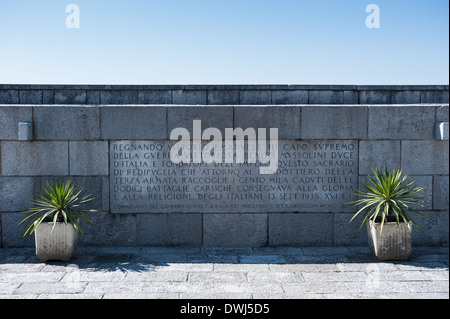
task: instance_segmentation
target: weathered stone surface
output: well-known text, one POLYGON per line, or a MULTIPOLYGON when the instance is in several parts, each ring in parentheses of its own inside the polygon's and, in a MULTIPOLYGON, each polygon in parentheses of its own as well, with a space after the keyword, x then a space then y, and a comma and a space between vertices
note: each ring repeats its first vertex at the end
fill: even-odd
POLYGON ((207 93, 207 104, 210 105, 238 105, 239 103, 239 90, 208 90, 207 93))
POLYGON ((206 105, 207 101, 206 90, 173 90, 172 93, 172 104, 194 105, 206 105))
POLYGON ((433 189, 433 209, 436 210, 449 210, 449 176, 445 175, 443 176, 434 176, 433 189))
POLYGON ((30 205, 29 201, 33 199, 34 193, 34 181, 32 177, 0 177, 0 211, 7 212, 23 211, 28 210, 30 205))
POLYGON ((56 175, 68 175, 68 142, 57 141, 23 142, 7 141, 2 143, 2 157, 1 161, 2 167, 2 174, 6 176, 16 175, 19 176, 56 175))
POLYGON ((87 94, 85 90, 56 90, 54 96, 54 103, 59 104, 86 104, 87 100, 87 94))
POLYGON ((43 91, 41 90, 20 90, 20 104, 42 104, 43 102, 43 91))
POLYGON ((76 176, 79 175, 108 175, 108 141, 69 141, 70 163, 70 175, 76 176))
POLYGON ((309 104, 343 104, 344 102, 344 92, 342 91, 320 90, 313 90, 309 92, 309 104))
POLYGON ((301 116, 301 139, 363 139, 367 138, 367 107, 358 105, 359 106, 303 106, 301 116))
POLYGON ((208 247, 262 247, 267 245, 267 224, 267 214, 206 214, 203 219, 203 246, 208 247))
POLYGON ((18 126, 19 122, 32 122, 32 107, 26 106, 0 106, 0 140, 18 140, 18 126))
POLYGON ((61 107, 47 106, 36 106, 34 109, 34 127, 35 139, 40 140, 91 140, 100 138, 100 115, 98 107, 80 106, 61 107))
POLYGON ((128 107, 118 106, 112 107, 101 107, 101 135, 102 139, 166 139, 167 135, 166 120, 166 108, 155 106, 139 107, 141 106, 130 106, 128 107))
POLYGON ((442 90, 436 90, 432 91, 421 91, 421 103, 449 103, 449 92, 447 89, 446 91, 442 90))
POLYGON ((20 102, 19 95, 19 91, 17 90, 0 90, 0 104, 17 104, 20 102))
POLYGON ((304 213, 290 214, 287 213, 283 214, 269 214, 269 246, 330 246, 333 242, 333 221, 332 214, 322 213, 314 213, 302 214, 304 213))
POLYGON ((263 107, 261 106, 247 107, 241 106, 239 107, 235 107, 234 112, 234 128, 238 127, 243 129, 252 128, 256 130, 259 128, 267 128, 267 138, 269 138, 269 132, 270 128, 278 128, 278 139, 300 139, 300 118, 301 108, 298 106, 267 106, 263 107))
POLYGON ((447 176, 449 173, 449 145, 447 141, 436 141, 432 140, 420 141, 402 141, 402 165, 404 173, 412 175, 417 174, 438 175, 442 174, 447 176))
POLYGON ((391 94, 391 103, 394 104, 412 104, 416 103, 416 104, 420 103, 421 95, 420 91, 392 91, 391 94))
POLYGON ((334 217, 333 226, 333 245, 338 246, 346 245, 347 243, 351 243, 354 245, 359 245, 363 246, 367 245, 367 233, 364 228, 360 231, 359 228, 363 219, 362 217, 354 220, 350 223, 351 218, 353 217, 353 213, 337 213, 332 217, 334 217))
POLYGON ((294 90, 280 90, 276 91, 272 91, 272 104, 275 105, 282 104, 280 105, 302 104, 307 104, 309 99, 308 95, 308 91, 294 90))
POLYGON ((375 168, 382 168, 386 167, 390 170, 393 168, 400 167, 400 141, 388 140, 378 140, 374 141, 360 141, 359 150, 359 160, 360 164, 359 169, 359 173, 363 175, 372 174, 372 170, 375 168))
POLYGON ((391 99, 391 92, 389 91, 360 91, 359 95, 360 103, 361 104, 389 104, 391 99))
POLYGON ((434 139, 434 129, 435 107, 426 105, 422 106, 369 106, 369 112, 368 137, 371 139, 434 139))
POLYGON ((109 104, 137 104, 138 102, 138 95, 137 90, 103 90, 101 91, 100 92, 100 104, 106 105, 109 104))
POLYGON ((220 130, 223 139, 225 135, 225 128, 233 128, 233 108, 229 106, 215 106, 211 107, 203 106, 173 106, 168 108, 168 128, 169 138, 173 129, 178 128, 186 128, 190 133, 190 138, 193 139, 193 120, 201 120, 202 131, 208 128, 216 128, 220 130))
POLYGON ((202 242, 202 216, 199 214, 144 214, 137 216, 137 244, 147 246, 200 246, 202 242))
POLYGON ((272 104, 272 96, 270 91, 268 90, 241 90, 240 93, 240 104, 243 105, 268 105, 272 104))
POLYGON ((172 102, 172 92, 169 90, 151 90, 147 91, 143 90, 145 91, 139 91, 138 94, 138 103, 141 104, 171 104, 172 102))
POLYGON ((1 213, 1 225, 2 243, 2 247, 34 247, 34 235, 30 235, 25 237, 23 236, 25 232, 26 228, 26 222, 22 223, 20 222, 28 216, 22 213, 16 212, 8 213, 1 213))
POLYGON ((84 222, 81 225, 85 235, 79 237, 79 246, 103 246, 126 247, 131 247, 136 246, 136 215, 118 215, 103 211, 87 214, 88 218, 92 220, 94 224, 92 225, 88 223, 84 222))

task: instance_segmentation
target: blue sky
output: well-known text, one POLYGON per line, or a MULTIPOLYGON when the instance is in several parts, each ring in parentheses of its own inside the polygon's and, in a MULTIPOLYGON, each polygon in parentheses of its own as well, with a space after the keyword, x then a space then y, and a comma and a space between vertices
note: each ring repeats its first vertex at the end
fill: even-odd
POLYGON ((449 84, 449 1, 442 0, 245 0, 0 0, 0 83, 25 84, 362 84, 449 84), (380 7, 380 29, 366 28, 366 6, 373 3, 380 7), (66 7, 74 3, 80 8, 80 29, 66 28, 66 7))

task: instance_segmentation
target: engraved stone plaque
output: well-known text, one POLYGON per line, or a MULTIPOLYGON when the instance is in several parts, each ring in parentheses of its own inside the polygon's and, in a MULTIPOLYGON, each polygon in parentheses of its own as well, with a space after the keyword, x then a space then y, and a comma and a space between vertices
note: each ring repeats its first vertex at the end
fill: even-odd
POLYGON ((175 164, 171 161, 170 150, 176 141, 118 141, 110 142, 110 205, 112 213, 249 213, 288 212, 340 212, 353 211, 353 206, 346 203, 355 199, 352 195, 358 185, 358 142, 354 140, 286 140, 278 142, 278 167, 275 174, 261 175, 259 168, 265 164, 245 161, 241 163, 196 163, 192 162, 175 164))

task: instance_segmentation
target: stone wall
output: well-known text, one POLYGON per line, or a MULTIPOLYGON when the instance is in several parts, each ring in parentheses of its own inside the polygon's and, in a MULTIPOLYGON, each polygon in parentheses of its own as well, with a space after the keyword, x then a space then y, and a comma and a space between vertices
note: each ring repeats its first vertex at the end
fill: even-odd
MULTIPOLYGON (((415 245, 449 245, 449 162, 448 121, 449 86, 356 86, 248 85, 132 86, 0 85, 0 235, 2 247, 34 246, 33 236, 23 238, 23 226, 18 224, 24 216, 20 212, 29 209, 29 200, 38 195, 43 183, 60 178, 71 179, 83 186, 99 200, 92 207, 104 210, 91 216, 96 226, 84 224, 85 236, 80 237, 80 245, 145 246, 315 246, 366 245, 366 233, 357 231, 359 222, 348 223, 355 208, 342 204, 308 208, 252 209, 188 208, 184 209, 155 207, 147 210, 114 209, 114 155, 112 147, 117 144, 144 143, 167 145, 173 128, 183 127, 191 131, 193 120, 202 120, 202 128, 215 127, 222 132, 227 128, 279 128, 280 145, 319 145, 343 144, 354 145, 350 186, 359 186, 375 166, 402 167, 433 199, 423 210, 429 218, 417 217, 422 229, 415 228, 413 239, 415 245), (32 140, 24 140, 19 130, 19 122, 32 123, 32 140)), ((288 185, 281 180, 278 185, 288 185)), ((319 198, 318 204, 326 203, 319 198)))

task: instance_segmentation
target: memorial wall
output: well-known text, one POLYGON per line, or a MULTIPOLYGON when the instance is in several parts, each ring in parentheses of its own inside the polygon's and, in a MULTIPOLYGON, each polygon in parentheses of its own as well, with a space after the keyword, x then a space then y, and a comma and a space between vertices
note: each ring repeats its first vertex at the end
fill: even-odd
POLYGON ((448 245, 449 215, 448 184, 449 165, 448 118, 449 86, 328 86, 272 85, 110 86, 0 85, 0 235, 2 247, 34 246, 34 237, 23 238, 22 211, 29 209, 29 202, 47 181, 71 179, 98 199, 91 207, 103 211, 89 215, 96 225, 84 225, 85 235, 80 237, 80 246, 182 246, 229 247, 366 245, 366 233, 358 232, 359 222, 348 223, 355 210, 349 202, 355 199, 353 194, 374 167, 401 167, 433 200, 422 210, 430 217, 418 219, 423 228, 413 232, 415 245, 448 245))

